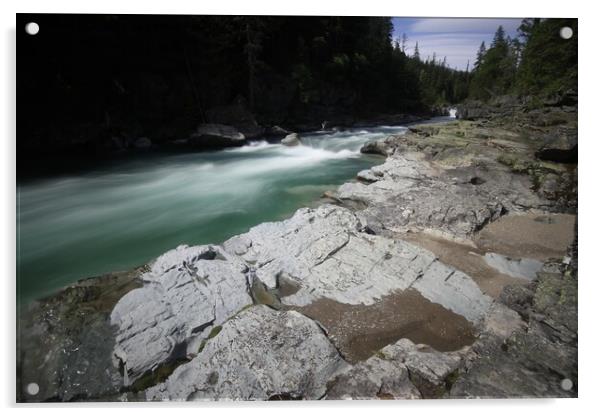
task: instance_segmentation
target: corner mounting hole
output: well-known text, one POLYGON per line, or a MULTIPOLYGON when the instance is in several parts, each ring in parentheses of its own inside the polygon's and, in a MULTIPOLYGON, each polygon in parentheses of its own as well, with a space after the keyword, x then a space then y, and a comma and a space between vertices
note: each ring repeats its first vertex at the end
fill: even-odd
POLYGON ((40 29, 38 24, 34 22, 31 22, 26 24, 25 29, 26 33, 30 35, 35 35, 38 33, 40 29))
POLYGON ((30 383, 26 386, 26 390, 29 395, 34 396, 38 394, 40 389, 39 390, 39 385, 36 383, 30 383))
POLYGON ((566 40, 570 39, 573 35, 573 31, 571 27, 569 27, 567 26, 560 29, 560 37, 566 40))
POLYGON ((561 381, 561 388, 566 391, 570 391, 573 387, 573 383, 571 379, 566 378, 561 381))

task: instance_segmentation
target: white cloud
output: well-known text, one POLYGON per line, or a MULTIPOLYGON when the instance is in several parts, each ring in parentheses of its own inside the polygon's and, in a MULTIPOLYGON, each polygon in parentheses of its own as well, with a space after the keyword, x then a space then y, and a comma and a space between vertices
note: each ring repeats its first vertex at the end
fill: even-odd
POLYGON ((467 33, 471 32, 488 33, 492 33, 496 30, 498 26, 502 25, 508 34, 514 35, 522 19, 499 19, 477 18, 428 18, 426 19, 420 19, 410 25, 408 31, 413 33, 417 32, 426 33, 443 33, 456 32, 467 33))
POLYGON ((436 53, 439 58, 447 57, 447 62, 450 67, 464 70, 468 61, 471 68, 478 48, 483 40, 489 45, 498 26, 503 26, 507 34, 514 37, 522 19, 516 18, 424 18, 418 19, 394 18, 396 36, 400 36, 404 31, 408 36, 407 53, 412 54, 415 43, 418 40, 421 57, 424 59, 436 53))
POLYGON ((448 65, 453 68, 464 70, 466 66, 469 61, 469 67, 472 67, 478 48, 483 40, 483 36, 479 34, 469 33, 462 33, 451 36, 446 34, 424 35, 417 34, 409 37, 407 45, 407 53, 411 55, 416 41, 418 44, 421 58, 425 59, 435 53, 439 59, 446 57, 448 65))
POLYGON ((522 19, 456 18, 427 18, 404 22, 404 18, 398 18, 396 26, 396 36, 404 32, 408 34, 407 53, 412 54, 415 43, 417 40, 422 60, 435 53, 439 59, 447 58, 447 62, 450 67, 463 70, 469 61, 469 68, 472 68, 477 51, 482 41, 489 45, 498 26, 502 25, 508 35, 515 36, 518 27, 522 19))

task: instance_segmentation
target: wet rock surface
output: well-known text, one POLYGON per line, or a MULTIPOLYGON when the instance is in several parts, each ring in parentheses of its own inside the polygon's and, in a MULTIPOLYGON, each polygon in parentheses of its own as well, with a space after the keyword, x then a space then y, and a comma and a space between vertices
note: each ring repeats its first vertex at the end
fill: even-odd
POLYGON ((292 308, 317 321, 326 329, 330 339, 346 360, 353 363, 368 359, 382 348, 401 338, 407 338, 416 343, 427 344, 441 351, 453 351, 473 343, 476 336, 476 327, 465 318, 448 310, 436 303, 431 302, 414 289, 409 289, 384 296, 373 305, 351 305, 328 299, 320 299, 306 306, 292 308))
POLYGON ((65 289, 58 294, 35 302, 19 313, 17 338, 18 342, 17 371, 17 401, 51 401, 94 400, 100 398, 115 398, 121 388, 123 378, 118 368, 113 365, 112 358, 115 341, 116 331, 109 323, 109 317, 114 306, 124 294, 141 286, 140 276, 144 273, 145 268, 140 268, 132 271, 112 273, 101 277, 83 280, 65 289), (35 395, 28 393, 28 386, 33 383, 39 387, 39 392, 35 395))
POLYGON ((281 145, 282 144, 286 146, 297 146, 301 144, 299 137, 297 133, 291 133, 285 136, 281 141, 281 145))

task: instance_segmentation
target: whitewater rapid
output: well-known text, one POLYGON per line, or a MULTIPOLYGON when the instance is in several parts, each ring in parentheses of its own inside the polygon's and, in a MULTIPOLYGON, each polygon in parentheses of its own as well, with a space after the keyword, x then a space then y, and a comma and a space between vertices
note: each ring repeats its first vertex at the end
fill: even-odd
POLYGON ((218 243, 261 222, 285 218, 301 207, 316 201, 326 190, 331 189, 354 177, 358 171, 380 162, 378 158, 361 154, 360 149, 366 142, 392 134, 406 132, 406 127, 384 127, 326 131, 300 135, 302 145, 291 147, 262 140, 241 147, 212 152, 177 154, 151 154, 78 174, 25 183, 18 186, 18 266, 20 299, 26 301, 58 289, 81 278, 137 266, 180 244, 218 243))

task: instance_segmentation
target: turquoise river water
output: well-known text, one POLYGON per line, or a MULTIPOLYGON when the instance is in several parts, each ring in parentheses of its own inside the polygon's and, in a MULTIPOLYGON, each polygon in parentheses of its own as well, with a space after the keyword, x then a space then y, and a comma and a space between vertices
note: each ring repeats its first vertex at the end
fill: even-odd
POLYGON ((120 270, 126 270, 145 263, 164 252, 181 244, 219 243, 262 222, 278 220, 288 217, 298 208, 310 205, 326 191, 354 178, 358 171, 382 162, 382 158, 361 154, 360 149, 367 141, 406 131, 405 127, 383 126, 334 132, 320 132, 302 135, 302 146, 291 147, 259 141, 243 147, 211 152, 176 154, 151 153, 70 176, 59 176, 19 184, 17 189, 18 297, 22 304, 50 293, 82 278, 120 270))

